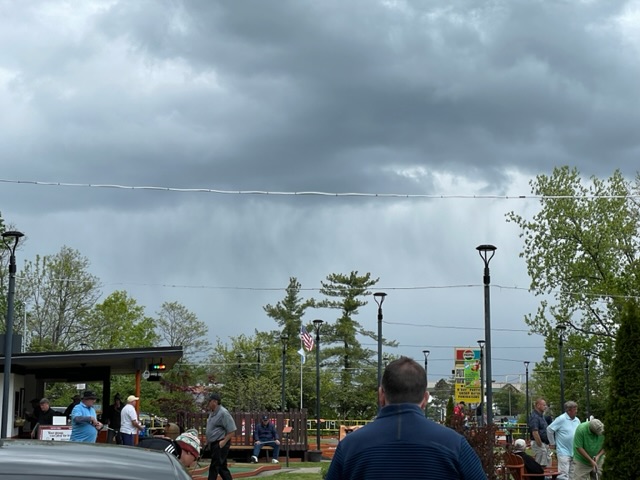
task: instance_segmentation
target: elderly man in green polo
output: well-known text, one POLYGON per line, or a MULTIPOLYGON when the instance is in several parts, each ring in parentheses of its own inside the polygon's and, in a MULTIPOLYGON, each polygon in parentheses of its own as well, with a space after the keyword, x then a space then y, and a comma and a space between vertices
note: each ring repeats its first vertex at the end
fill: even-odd
POLYGON ((604 451, 603 447, 604 441, 604 424, 599 420, 595 418, 588 421, 581 423, 576 429, 574 437, 574 458, 575 466, 574 475, 571 480, 589 480, 592 472, 598 473, 602 470, 602 466, 604 461, 604 451))

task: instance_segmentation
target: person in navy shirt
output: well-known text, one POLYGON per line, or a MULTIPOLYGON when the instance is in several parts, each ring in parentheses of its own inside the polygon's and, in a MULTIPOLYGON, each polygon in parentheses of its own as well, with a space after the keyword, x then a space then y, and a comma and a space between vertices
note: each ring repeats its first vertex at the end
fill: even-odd
POLYGON ((80 401, 73 409, 71 413, 71 419, 72 431, 70 439, 72 441, 78 442, 95 443, 99 429, 100 431, 103 425, 98 421, 94 405, 97 399, 96 395, 91 389, 84 392, 80 401))
POLYGON ((254 447, 251 459, 251 463, 258 463, 258 456, 260 451, 263 446, 273 446, 273 454, 272 463, 276 464, 280 462, 278 461, 280 445, 279 437, 274 425, 270 420, 268 415, 263 415, 261 418, 261 422, 255 426, 253 435, 254 443, 254 447))
POLYGON ((479 458, 464 437, 451 429, 440 425, 426 418, 423 410, 429 398, 425 369, 411 358, 403 357, 388 364, 385 369, 378 392, 379 403, 382 407, 376 419, 370 423, 344 437, 339 443, 325 480, 365 480, 387 478, 402 478, 416 480, 446 479, 451 480, 486 480, 487 476, 484 472, 479 458))

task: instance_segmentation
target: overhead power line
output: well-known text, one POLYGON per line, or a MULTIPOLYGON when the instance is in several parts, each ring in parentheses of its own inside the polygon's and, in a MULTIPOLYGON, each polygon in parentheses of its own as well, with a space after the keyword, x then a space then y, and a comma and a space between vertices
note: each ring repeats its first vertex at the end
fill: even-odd
POLYGON ((339 197, 391 198, 424 199, 492 199, 517 200, 566 199, 640 199, 640 194, 618 195, 491 195, 465 194, 423 194, 389 193, 339 192, 307 191, 279 191, 257 190, 226 190, 207 188, 185 188, 161 186, 141 186, 110 184, 53 182, 30 180, 0 179, 0 183, 63 187, 134 190, 149 191, 162 191, 176 193, 205 193, 219 195, 273 196, 306 196, 339 197))

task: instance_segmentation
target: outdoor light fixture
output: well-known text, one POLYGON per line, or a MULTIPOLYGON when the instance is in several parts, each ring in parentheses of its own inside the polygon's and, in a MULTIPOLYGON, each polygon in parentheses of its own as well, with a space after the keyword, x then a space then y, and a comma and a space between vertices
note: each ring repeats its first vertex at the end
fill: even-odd
POLYGON ((279 337, 282 344, 282 379, 281 384, 282 382, 281 389, 281 411, 283 412, 285 411, 286 401, 285 387, 286 379, 286 354, 287 350, 288 334, 283 334, 279 337))
POLYGON ((320 330, 324 320, 316 319, 312 321, 313 323, 316 335, 315 341, 316 347, 316 429, 317 451, 321 453, 320 442, 320 330))
POLYGON ((378 352, 377 377, 377 382, 378 388, 381 384, 382 372, 382 324, 383 316, 382 305, 387 294, 383 292, 375 292, 374 295, 374 299, 378 307, 377 322, 378 320, 378 336, 377 340, 378 352))
POLYGON ((428 350, 423 350, 424 358, 424 362, 425 374, 427 382, 427 387, 428 385, 428 357, 430 353, 430 351, 428 350))
POLYGON ((589 363, 590 359, 590 353, 586 351, 585 356, 585 368, 586 400, 586 418, 589 419, 590 417, 590 387, 589 383, 590 379, 589 377, 590 371, 590 367, 589 363))
POLYGON ((530 362, 528 361, 524 361, 525 368, 526 388, 525 386, 526 392, 526 414, 527 426, 529 422, 529 409, 530 411, 529 402, 529 366, 530 362))
POLYGON ((0 438, 7 438, 8 427, 10 424, 13 433, 13 414, 9 419, 9 404, 10 394, 9 390, 11 387, 10 381, 11 377, 12 355, 14 308, 15 286, 16 270, 17 272, 15 253, 19 241, 24 234, 17 231, 8 231, 1 234, 3 241, 10 253, 9 270, 9 279, 7 305, 6 325, 4 355, 3 386, 2 417, 2 428, 0 434, 0 438))
POLYGON ((485 377, 486 381, 486 402, 487 406, 486 411, 487 425, 492 425, 493 421, 492 381, 491 336, 490 294, 490 275, 489 264, 494 255, 497 248, 489 244, 477 246, 476 248, 484 264, 484 273, 483 277, 484 289, 484 305, 485 327, 485 343, 484 360, 486 371, 485 377))
POLYGON ((564 355, 563 348, 564 338, 564 334, 566 330, 566 325, 561 323, 556 326, 559 337, 559 364, 560 386, 560 408, 563 413, 564 411, 565 396, 564 387, 564 355))
POLYGON ((483 426, 484 420, 484 416, 483 412, 484 406, 484 350, 485 340, 478 340, 477 342, 480 348, 480 403, 479 408, 480 414, 478 420, 479 426, 483 426))

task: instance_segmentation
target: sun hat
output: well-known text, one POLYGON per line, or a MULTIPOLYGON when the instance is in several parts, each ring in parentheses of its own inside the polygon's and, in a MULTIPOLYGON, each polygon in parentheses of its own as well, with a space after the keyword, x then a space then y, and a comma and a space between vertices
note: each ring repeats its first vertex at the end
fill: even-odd
POLYGON ((200 451, 201 445, 197 430, 195 429, 190 429, 179 435, 175 440, 177 444, 181 447, 181 449, 190 453, 197 459, 200 457, 200 451))
POLYGON ((135 396, 135 395, 131 395, 127 397, 127 403, 131 403, 133 401, 138 401, 139 399, 140 398, 135 396))

